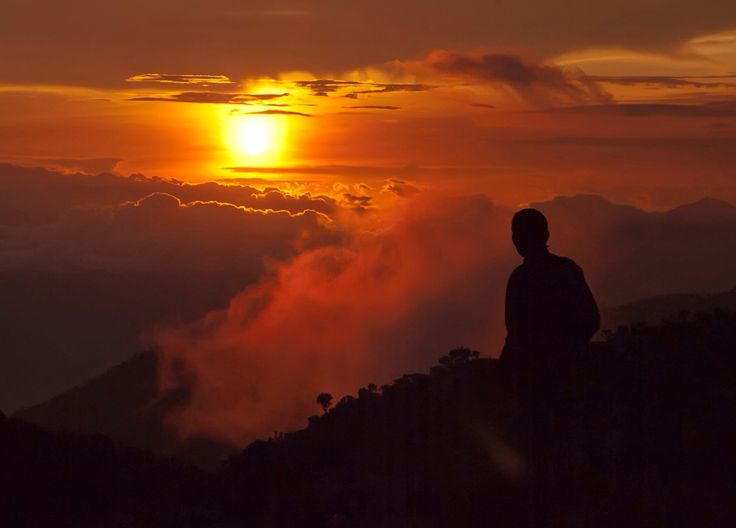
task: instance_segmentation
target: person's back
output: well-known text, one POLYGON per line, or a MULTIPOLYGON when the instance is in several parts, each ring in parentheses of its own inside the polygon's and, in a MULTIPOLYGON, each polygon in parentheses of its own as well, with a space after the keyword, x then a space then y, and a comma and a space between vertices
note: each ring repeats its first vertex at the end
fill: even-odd
POLYGON ((549 369, 565 368, 585 346, 599 327, 599 315, 597 306, 580 267, 571 259, 555 255, 549 252, 546 244, 549 237, 546 218, 538 210, 526 209, 516 214, 512 223, 513 240, 518 251, 524 258, 524 263, 515 269, 509 278, 506 296, 506 318, 507 336, 502 358, 505 364, 519 369, 550 373, 549 369))

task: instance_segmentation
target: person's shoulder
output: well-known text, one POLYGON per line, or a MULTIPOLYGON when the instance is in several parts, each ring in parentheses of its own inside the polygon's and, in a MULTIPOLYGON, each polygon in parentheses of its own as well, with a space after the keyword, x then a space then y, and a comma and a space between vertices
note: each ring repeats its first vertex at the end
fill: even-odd
POLYGON ((526 268, 524 262, 513 269, 508 279, 509 283, 519 280, 525 273, 526 272, 526 268))
POLYGON ((565 271, 576 274, 582 274, 582 268, 572 259, 568 257, 560 256, 553 254, 551 254, 555 262, 555 266, 565 271))
POLYGON ((523 262, 517 266, 513 269, 511 273, 511 277, 518 276, 524 274, 526 271, 528 266, 523 262))

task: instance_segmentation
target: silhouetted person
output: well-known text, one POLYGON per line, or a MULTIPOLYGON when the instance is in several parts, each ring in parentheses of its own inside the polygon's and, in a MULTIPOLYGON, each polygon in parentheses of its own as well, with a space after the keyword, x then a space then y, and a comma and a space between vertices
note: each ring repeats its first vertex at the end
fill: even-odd
POLYGON ((547 246, 549 235, 547 220, 542 213, 534 209, 524 209, 515 214, 512 221, 512 239, 519 254, 524 258, 524 262, 514 270, 509 279, 506 295, 506 318, 507 336, 503 354, 504 363, 518 368, 537 370, 555 369, 568 364, 580 350, 584 349, 599 327, 599 315, 596 303, 584 278, 581 268, 571 259, 550 253, 547 246))
POLYGON ((550 253, 547 246, 549 235, 547 219, 536 209, 525 209, 516 213, 512 221, 512 240, 524 262, 513 271, 508 282, 505 308, 507 336, 501 359, 515 379, 516 412, 520 446, 527 456, 535 489, 535 518, 532 523, 546 522, 549 527, 550 502, 560 502, 559 498, 552 499, 552 489, 563 489, 563 468, 554 465, 566 458, 561 454, 571 443, 569 432, 575 428, 569 423, 575 420, 575 391, 572 373, 578 357, 586 350, 590 339, 599 328, 599 314, 596 303, 579 266, 570 259, 550 253))

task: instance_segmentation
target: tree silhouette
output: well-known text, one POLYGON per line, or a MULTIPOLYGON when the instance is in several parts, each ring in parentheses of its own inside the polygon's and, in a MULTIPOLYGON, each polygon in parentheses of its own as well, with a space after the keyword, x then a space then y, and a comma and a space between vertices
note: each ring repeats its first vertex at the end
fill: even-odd
POLYGON ((321 393, 317 396, 316 401, 322 408, 325 413, 326 413, 332 403, 333 397, 330 393, 321 393))
POLYGON ((446 355, 439 359, 439 364, 450 367, 465 364, 479 358, 479 351, 473 350, 466 347, 459 347, 454 349, 453 349, 446 355))

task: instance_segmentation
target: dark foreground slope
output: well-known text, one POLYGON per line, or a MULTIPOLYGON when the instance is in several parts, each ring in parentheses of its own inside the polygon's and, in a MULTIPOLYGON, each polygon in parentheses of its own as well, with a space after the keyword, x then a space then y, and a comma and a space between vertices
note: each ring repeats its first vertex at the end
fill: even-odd
POLYGON ((538 487, 519 423, 512 377, 495 360, 477 359, 467 348, 453 351, 429 374, 408 375, 383 388, 367 387, 341 401, 302 430, 252 443, 213 474, 190 469, 169 461, 124 450, 101 438, 47 433, 8 419, 0 427, 0 451, 8 471, 2 472, 2 514, 20 526, 60 526, 64 523, 16 521, 59 518, 74 526, 348 526, 352 527, 561 526, 732 526, 736 520, 736 458, 733 447, 736 436, 736 315, 719 311, 657 326, 621 327, 583 357, 570 388, 570 406, 551 410, 559 449, 549 449, 545 462, 552 478, 546 487, 538 487), (549 504, 544 522, 533 521, 534 504, 549 504))
POLYGON ((0 525, 4 528, 47 528, 156 527, 160 528, 210 525, 213 494, 208 493, 213 477, 204 472, 171 459, 158 457, 144 451, 120 446, 105 436, 50 432, 18 420, 0 418, 0 525))
MULTIPOLYGON (((280 526, 540 526, 532 520, 534 476, 516 429, 512 387, 507 374, 495 360, 473 360, 468 351, 457 350, 429 375, 408 375, 377 392, 364 388, 356 399, 346 398, 324 416, 313 418, 308 429, 254 444, 228 462, 224 470, 225 510, 233 517, 280 526)), ((544 526, 718 526, 732 523, 736 506, 734 440, 736 408, 736 316, 718 312, 660 326, 623 327, 607 337, 606 344, 596 344, 582 362, 569 392, 578 396, 571 409, 556 409, 556 433, 564 448, 548 453, 553 482, 541 492, 553 503, 544 526)))

